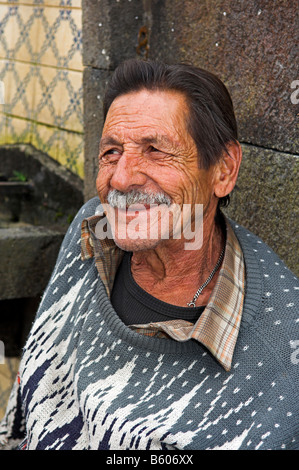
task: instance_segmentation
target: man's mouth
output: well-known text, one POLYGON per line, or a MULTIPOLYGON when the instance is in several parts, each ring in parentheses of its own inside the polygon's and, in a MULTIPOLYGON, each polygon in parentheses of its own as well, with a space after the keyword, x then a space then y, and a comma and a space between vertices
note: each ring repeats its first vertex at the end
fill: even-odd
POLYGON ((147 210, 162 204, 169 207, 171 204, 171 199, 166 194, 162 193, 150 193, 133 190, 127 193, 123 193, 117 190, 113 190, 108 193, 107 200, 111 207, 115 209, 122 210, 127 212, 147 210))
POLYGON ((156 205, 151 204, 147 204, 135 203, 137 204, 132 204, 128 206, 124 209, 118 208, 114 208, 121 211, 131 212, 135 212, 138 211, 138 212, 151 209, 152 208, 158 206, 156 205))

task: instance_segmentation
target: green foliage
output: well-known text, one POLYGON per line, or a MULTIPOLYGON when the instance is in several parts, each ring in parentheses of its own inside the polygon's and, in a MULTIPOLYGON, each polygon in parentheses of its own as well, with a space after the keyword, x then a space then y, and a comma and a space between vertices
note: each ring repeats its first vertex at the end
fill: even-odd
POLYGON ((13 170, 13 174, 14 176, 8 179, 11 181, 26 182, 27 180, 27 176, 25 175, 21 172, 15 170, 14 172, 13 170))

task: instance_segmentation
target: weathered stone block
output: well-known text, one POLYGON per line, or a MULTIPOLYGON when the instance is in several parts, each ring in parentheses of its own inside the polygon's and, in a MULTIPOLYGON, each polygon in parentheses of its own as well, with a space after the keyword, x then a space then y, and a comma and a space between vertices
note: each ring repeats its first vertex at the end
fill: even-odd
POLYGON ((0 171, 1 175, 0 194, 0 299, 26 298, 40 295, 46 287, 56 260, 63 237, 70 223, 83 203, 82 182, 78 177, 52 159, 48 156, 28 145, 7 145, 0 148, 0 171), (27 179, 26 183, 17 180, 10 186, 14 170, 18 171, 17 178, 27 179))
POLYGON ((299 79, 298 72, 297 47, 299 40, 298 16, 299 12, 296 3, 290 0, 277 2, 267 0, 259 4, 255 2, 236 2, 224 0, 212 0, 208 2, 187 0, 167 0, 151 3, 152 26, 150 36, 150 57, 172 63, 182 61, 189 62, 212 71, 224 81, 231 93, 235 107, 239 128, 240 140, 246 142, 287 152, 299 153, 298 120, 298 105, 292 103, 291 96, 294 91, 291 87, 292 81, 299 79))
POLYGON ((114 69, 121 61, 138 55, 136 48, 138 47, 139 41, 139 31, 144 25, 147 19, 147 12, 151 9, 144 10, 144 4, 151 3, 138 0, 123 1, 95 0, 85 0, 83 3, 83 65, 104 69, 114 69))
POLYGON ((298 191, 299 169, 299 157, 249 145, 243 145, 243 159, 236 187, 232 194, 230 206, 225 210, 226 214, 262 238, 285 262, 288 267, 298 276, 299 272, 298 254, 299 250, 299 200, 298 191))
POLYGON ((0 299, 7 299, 33 297, 40 295, 47 285, 56 261, 58 252, 63 239, 64 234, 45 228, 29 226, 1 229, 0 257, 1 261, 0 266, 0 299))
POLYGON ((85 0, 83 7, 83 56, 85 65, 112 70, 123 60, 133 57, 144 57, 148 53, 149 57, 172 62, 186 61, 211 70, 222 78, 231 92, 235 105, 241 140, 258 145, 295 153, 299 153, 299 141, 296 129, 298 121, 298 106, 291 102, 292 82, 298 78, 296 45, 299 41, 298 14, 298 7, 293 1, 275 2, 268 0, 259 5, 254 2, 234 2, 223 0, 213 0, 209 2, 186 0, 182 1, 176 0, 111 2, 107 0, 85 0), (143 41, 147 44, 137 51, 138 43, 143 41), (147 28, 146 34, 140 36, 141 28, 147 28))
POLYGON ((16 170, 27 179, 28 189, 27 193, 23 189, 23 194, 20 193, 21 187, 10 190, 5 187, 5 182, 0 184, 0 221, 4 212, 12 209, 14 219, 35 225, 43 225, 52 226, 57 225, 66 228, 83 203, 83 183, 81 179, 47 155, 41 152, 30 145, 4 145, 0 147, 0 174, 7 179, 11 178, 16 170))

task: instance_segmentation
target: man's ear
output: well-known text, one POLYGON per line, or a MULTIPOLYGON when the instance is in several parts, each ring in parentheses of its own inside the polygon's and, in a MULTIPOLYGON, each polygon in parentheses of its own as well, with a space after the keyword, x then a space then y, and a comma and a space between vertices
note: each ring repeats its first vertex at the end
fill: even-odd
POLYGON ((215 176, 214 192, 216 197, 220 198, 225 196, 229 194, 233 189, 236 183, 242 158, 242 151, 241 146, 239 142, 231 142, 226 145, 227 149, 227 152, 223 152, 223 154, 217 166, 215 176))

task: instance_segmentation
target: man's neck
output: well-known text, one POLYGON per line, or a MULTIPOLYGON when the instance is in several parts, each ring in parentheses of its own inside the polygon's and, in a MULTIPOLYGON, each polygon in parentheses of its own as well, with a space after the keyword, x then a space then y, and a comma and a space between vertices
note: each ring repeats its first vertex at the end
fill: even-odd
MULTIPOLYGON (((156 248, 149 250, 133 252, 131 263, 131 269, 133 277, 137 284, 150 294, 161 300, 174 305, 183 306, 187 306, 187 302, 190 302, 198 288, 206 281, 216 264, 218 260, 225 242, 225 237, 223 231, 220 226, 214 221, 209 227, 205 223, 204 230, 203 243, 201 248, 196 250, 185 250, 185 244, 186 240, 167 240, 160 243, 156 248)), ((212 280, 204 290, 197 301, 196 306, 202 305, 206 305, 217 279, 218 270, 212 280)))

